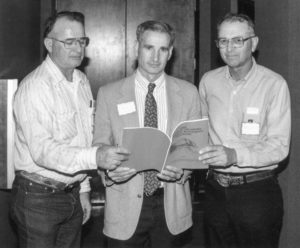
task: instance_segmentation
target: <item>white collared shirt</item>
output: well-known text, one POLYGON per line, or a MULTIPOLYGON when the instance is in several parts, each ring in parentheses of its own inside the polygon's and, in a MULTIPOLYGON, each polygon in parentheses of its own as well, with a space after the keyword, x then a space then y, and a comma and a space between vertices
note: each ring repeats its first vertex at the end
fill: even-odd
MULTIPOLYGON (((91 147, 92 141, 92 110, 89 105, 93 99, 89 83, 85 75, 78 70, 74 70, 73 75, 73 82, 68 82, 59 69, 53 62, 48 55, 44 62, 21 82, 14 99, 14 112, 16 124, 15 154, 14 159, 15 169, 29 172, 33 172, 68 184, 78 181, 82 181, 86 178, 86 174, 78 172, 97 168, 96 161, 96 151, 97 147, 91 147)), ((85 192, 90 190, 88 180, 81 184, 81 192, 85 192)))
POLYGON ((253 58, 253 65, 246 77, 236 82, 230 75, 228 66, 221 67, 206 73, 202 78, 199 87, 202 117, 209 117, 209 132, 211 143, 215 145, 221 144, 228 147, 235 149, 237 154, 237 165, 224 169, 219 169, 220 171, 236 173, 250 172, 261 170, 271 170, 277 167, 279 162, 281 161, 288 155, 291 135, 291 111, 289 90, 286 81, 278 74, 256 63, 253 58), (255 127, 253 129, 249 128, 251 126, 255 127))

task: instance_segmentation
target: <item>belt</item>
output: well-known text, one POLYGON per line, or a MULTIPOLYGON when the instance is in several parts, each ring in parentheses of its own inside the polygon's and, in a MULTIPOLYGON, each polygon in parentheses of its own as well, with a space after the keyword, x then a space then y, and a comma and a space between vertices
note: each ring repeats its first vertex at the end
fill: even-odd
POLYGON ((251 183, 263 180, 270 178, 274 176, 274 172, 272 171, 263 171, 255 173, 241 174, 227 173, 223 173, 211 170, 209 170, 208 173, 208 178, 211 178, 218 182, 222 187, 226 187, 240 185, 251 183))
POLYGON ((70 192, 74 189, 80 186, 80 182, 78 182, 78 181, 71 184, 67 184, 62 182, 57 181, 53 179, 42 176, 36 173, 31 173, 24 171, 19 171, 15 174, 18 175, 33 182, 41 185, 46 186, 53 189, 61 191, 70 192))

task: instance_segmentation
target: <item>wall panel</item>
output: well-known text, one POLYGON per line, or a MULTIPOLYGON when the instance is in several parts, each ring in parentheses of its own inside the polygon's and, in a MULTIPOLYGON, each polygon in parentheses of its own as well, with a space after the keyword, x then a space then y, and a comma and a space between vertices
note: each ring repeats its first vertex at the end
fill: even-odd
POLYGON ((173 55, 167 67, 167 72, 172 75, 189 81, 194 83, 194 60, 195 48, 194 25, 194 20, 195 2, 192 0, 150 0, 152 1, 144 0, 128 0, 127 5, 127 69, 126 67, 127 74, 131 74, 135 68, 136 65, 134 51, 134 43, 136 39, 136 35, 135 34, 137 25, 146 20, 160 20, 169 23, 175 30, 176 34, 173 55))
POLYGON ((39 64, 40 56, 40 2, 35 0, 17 1, 19 0, 11 0, 7 1, 0 1, 0 74, 0 78, 14 78, 21 79, 39 64))
POLYGON ((91 39, 91 43, 86 49, 86 55, 87 59, 81 67, 86 73, 91 82, 92 90, 95 98, 98 88, 102 85, 117 80, 130 74, 136 69, 136 59, 133 48, 136 38, 135 34, 137 25, 143 21, 151 19, 156 19, 165 21, 171 24, 175 29, 177 33, 177 37, 175 43, 175 50, 172 58, 167 70, 172 75, 185 79, 194 83, 194 9, 195 5, 194 0, 154 0, 150 1, 144 0, 89 0, 85 1, 71 0, 57 1, 56 6, 58 11, 65 10, 69 10, 80 11, 84 13, 86 18, 86 33, 91 39))
POLYGON ((120 0, 88 0, 84 1, 72 0, 66 0, 62 1, 57 1, 57 11, 66 10, 81 11, 85 16, 86 26, 86 34, 90 39, 90 43, 86 50, 86 59, 83 63, 82 68, 88 76, 91 83, 92 91, 95 97, 100 86, 119 79, 125 76, 125 5, 126 1, 120 0))

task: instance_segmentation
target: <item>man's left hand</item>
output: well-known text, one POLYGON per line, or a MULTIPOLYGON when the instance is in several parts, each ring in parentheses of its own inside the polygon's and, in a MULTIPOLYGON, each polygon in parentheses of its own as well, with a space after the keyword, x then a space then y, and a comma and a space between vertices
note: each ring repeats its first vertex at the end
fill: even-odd
POLYGON ((82 224, 85 224, 89 219, 91 215, 91 210, 92 208, 90 200, 90 193, 88 192, 82 192, 84 193, 80 193, 80 200, 83 212, 83 220, 82 224))
POLYGON ((175 182, 180 180, 182 177, 184 173, 183 174, 183 169, 178 168, 168 165, 166 166, 165 166, 164 170, 161 171, 161 173, 157 174, 158 178, 163 181, 171 182, 175 182))

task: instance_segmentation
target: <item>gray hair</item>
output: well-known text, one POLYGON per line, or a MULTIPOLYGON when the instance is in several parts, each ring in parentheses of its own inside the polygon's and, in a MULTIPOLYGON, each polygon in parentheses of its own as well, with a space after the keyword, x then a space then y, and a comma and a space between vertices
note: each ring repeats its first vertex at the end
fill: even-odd
POLYGON ((151 20, 141 23, 137 28, 136 33, 136 34, 138 42, 140 42, 142 36, 145 31, 152 31, 164 33, 168 34, 170 38, 170 42, 169 46, 171 47, 173 45, 175 38, 175 32, 172 27, 168 24, 163 22, 151 20))

